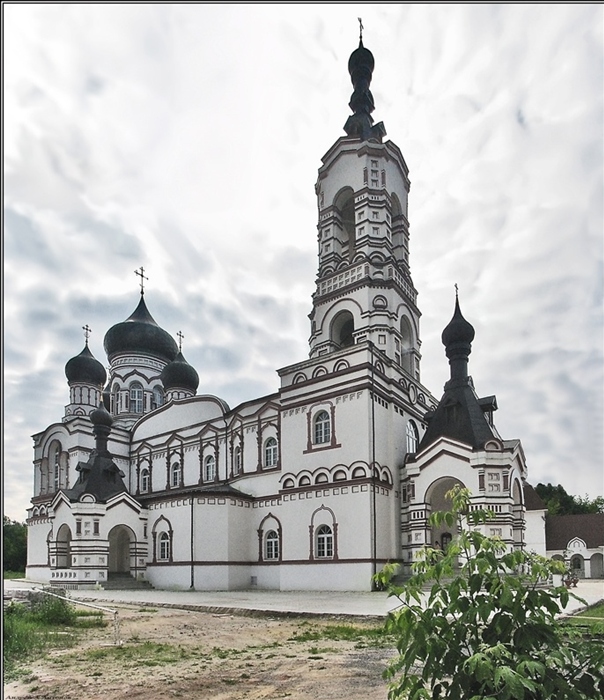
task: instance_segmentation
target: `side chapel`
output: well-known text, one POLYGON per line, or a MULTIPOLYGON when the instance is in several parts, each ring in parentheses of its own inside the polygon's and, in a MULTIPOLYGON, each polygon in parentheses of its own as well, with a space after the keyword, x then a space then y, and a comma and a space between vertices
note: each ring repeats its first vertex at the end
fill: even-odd
POLYGON ((278 370, 278 391, 231 408, 218 397, 197 392, 200 379, 171 335, 156 323, 145 301, 142 268, 140 300, 130 316, 107 331, 104 340, 110 375, 87 347, 65 364, 70 397, 62 419, 34 436, 34 493, 29 511, 28 578, 69 587, 108 585, 115 576, 145 581, 158 588, 186 589, 371 590, 371 576, 389 561, 399 561, 407 572, 418 550, 439 541, 444 547, 456 533, 428 526, 430 511, 446 507, 444 495, 456 483, 471 489, 473 507, 490 508, 495 518, 484 526, 486 534, 498 535, 511 547, 530 546, 545 554, 543 518, 531 522, 525 496, 527 469, 520 441, 502 439, 495 426, 496 397, 478 395, 467 369, 475 329, 463 317, 458 298, 442 339, 451 370, 440 402, 421 384, 420 315, 409 262, 408 169, 400 149, 386 137, 385 125, 373 121, 374 104, 370 86, 375 59, 361 41, 347 63, 354 90, 344 131, 323 157, 316 186, 318 210, 318 272, 312 302, 309 358, 278 370))

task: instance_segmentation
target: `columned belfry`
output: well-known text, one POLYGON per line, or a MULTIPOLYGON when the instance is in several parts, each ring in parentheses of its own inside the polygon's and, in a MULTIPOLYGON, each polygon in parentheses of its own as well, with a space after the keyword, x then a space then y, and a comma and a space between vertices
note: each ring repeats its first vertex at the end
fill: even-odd
POLYGON ((419 313, 416 302, 417 294, 410 275, 409 252, 408 196, 410 187, 407 166, 401 152, 392 141, 382 142, 386 133, 383 123, 373 124, 374 103, 370 88, 375 59, 361 41, 347 63, 354 90, 349 105, 353 112, 344 125, 346 136, 340 137, 323 158, 316 187, 319 214, 318 229, 319 267, 311 317, 310 357, 314 358, 337 351, 344 347, 370 341, 408 374, 418 381, 420 360, 419 313))

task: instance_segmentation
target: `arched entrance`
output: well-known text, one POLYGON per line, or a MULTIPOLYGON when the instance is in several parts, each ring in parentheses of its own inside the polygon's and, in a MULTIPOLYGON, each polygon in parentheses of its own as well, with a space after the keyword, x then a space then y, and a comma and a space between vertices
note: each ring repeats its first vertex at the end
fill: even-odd
POLYGON ((604 578, 604 559, 603 555, 599 553, 596 553, 591 556, 590 561, 590 572, 591 578, 604 578))
POLYGON ((579 578, 585 578, 585 564, 583 556, 577 554, 572 556, 570 564, 570 568, 573 575, 577 576, 579 578))
POLYGON ((109 546, 108 569, 109 573, 130 573, 131 569, 130 545, 134 543, 135 539, 134 534, 130 529, 122 525, 118 525, 111 530, 108 537, 109 546))
POLYGON ((525 520, 524 513, 523 492, 520 481, 518 479, 514 479, 512 486, 513 506, 513 534, 514 546, 516 549, 520 549, 524 547, 525 537, 525 520))
POLYGON ((68 525, 64 524, 58 529, 56 540, 56 568, 71 568, 71 545, 72 535, 71 530, 68 525))
MULTIPOLYGON (((443 477, 432 484, 427 491, 426 496, 426 500, 429 505, 429 512, 442 511, 450 511, 452 505, 450 499, 446 498, 446 494, 456 485, 464 487, 463 483, 457 479, 452 477, 443 477)), ((428 544, 441 547, 445 549, 444 545, 448 546, 452 540, 456 537, 457 533, 456 529, 444 524, 437 527, 432 527, 430 533, 430 540, 428 544)))

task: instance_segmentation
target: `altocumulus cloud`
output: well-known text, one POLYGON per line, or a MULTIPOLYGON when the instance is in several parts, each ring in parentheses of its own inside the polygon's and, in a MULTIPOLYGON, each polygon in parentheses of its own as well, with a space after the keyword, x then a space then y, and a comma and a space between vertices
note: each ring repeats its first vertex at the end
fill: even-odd
MULTIPOLYGON (((316 205, 313 188, 320 157, 343 131, 351 90, 345 66, 356 41, 358 5, 159 5, 7 5, 5 115, 5 495, 8 514, 22 519, 31 493, 31 434, 60 418, 68 397, 63 365, 83 348, 82 325, 92 326, 91 350, 104 363, 103 333, 132 312, 138 300, 133 270, 143 264, 148 273, 147 300, 155 320, 172 333, 184 332, 184 354, 201 376, 200 392, 221 395, 232 405, 277 389, 276 368, 305 359, 316 262, 316 205)), ((503 437, 522 439, 533 481, 557 481, 574 493, 602 494, 602 127, 602 7, 597 5, 377 5, 362 6, 366 44, 377 58, 372 86, 377 112, 411 169, 411 265, 422 311, 422 381, 438 397, 448 372, 439 334, 453 311, 453 283, 459 283, 464 314, 477 328, 470 368, 479 393, 498 395, 497 425, 503 437)))

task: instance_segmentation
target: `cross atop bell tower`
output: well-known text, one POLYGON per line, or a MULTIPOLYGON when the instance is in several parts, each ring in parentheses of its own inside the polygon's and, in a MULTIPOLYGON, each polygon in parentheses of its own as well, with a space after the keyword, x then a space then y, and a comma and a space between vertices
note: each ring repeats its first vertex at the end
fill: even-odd
POLYGON ((353 111, 344 127, 346 134, 337 140, 323 158, 316 186, 318 205, 318 246, 319 268, 311 315, 310 358, 334 352, 351 345, 370 341, 404 371, 418 380, 420 355, 419 324, 420 313, 416 305, 417 293, 412 282, 409 263, 409 224, 407 218, 410 184, 407 165, 399 148, 391 141, 382 142, 386 133, 382 122, 374 125, 371 114, 375 108, 370 86, 375 63, 373 55, 363 44, 362 23, 359 47, 350 55, 348 67, 354 89, 348 106, 353 111))

